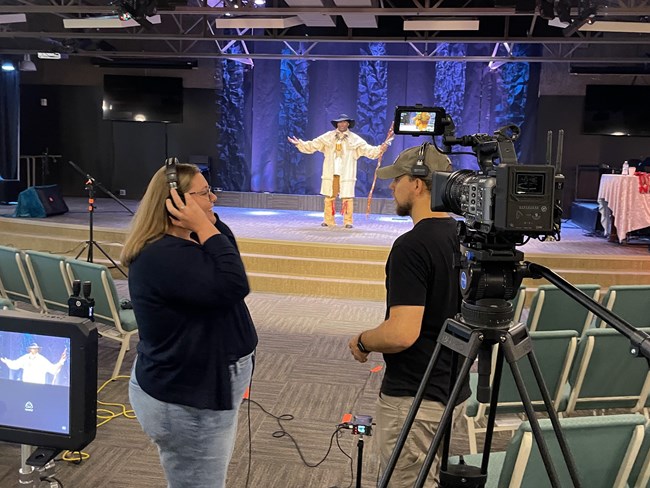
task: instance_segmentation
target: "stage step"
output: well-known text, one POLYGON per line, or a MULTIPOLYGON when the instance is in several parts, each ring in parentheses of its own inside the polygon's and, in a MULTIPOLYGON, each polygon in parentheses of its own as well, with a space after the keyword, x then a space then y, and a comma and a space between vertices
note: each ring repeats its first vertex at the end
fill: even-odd
MULTIPOLYGON (((385 297, 385 264, 389 251, 389 247, 239 238, 238 242, 253 291, 341 298, 353 298, 384 301, 385 297)), ((650 260, 634 256, 540 254, 526 253, 526 260, 546 266, 574 284, 596 283, 606 288, 614 284, 650 284, 650 260)), ((19 248, 50 252, 75 257, 89 237, 88 226, 66 225, 33 220, 0 218, 0 244, 19 248)), ((93 238, 117 262, 127 230, 95 227, 93 238)), ((531 294, 540 284, 547 284, 546 280, 525 279, 524 283, 531 294)), ((94 249, 94 261, 109 266, 109 262, 98 249, 94 249)), ((112 269, 113 277, 120 279, 124 278, 117 269, 112 269)), ((86 250, 81 256, 82 260, 88 255, 86 250)))

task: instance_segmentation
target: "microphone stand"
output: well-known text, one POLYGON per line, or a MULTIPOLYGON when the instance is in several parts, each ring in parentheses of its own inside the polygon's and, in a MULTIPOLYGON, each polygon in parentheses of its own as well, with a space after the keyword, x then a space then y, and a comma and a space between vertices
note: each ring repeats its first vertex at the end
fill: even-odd
POLYGON ((127 274, 94 239, 94 222, 95 198, 95 187, 99 188, 115 200, 133 215, 133 212, 114 195, 106 189, 89 174, 83 172, 83 170, 72 161, 68 161, 73 168, 86 177, 85 188, 88 192, 89 233, 89 239, 85 241, 82 249, 75 257, 77 260, 87 248, 88 250, 87 261, 93 263, 93 248, 96 247, 111 263, 112 267, 116 269, 126 278, 127 274))

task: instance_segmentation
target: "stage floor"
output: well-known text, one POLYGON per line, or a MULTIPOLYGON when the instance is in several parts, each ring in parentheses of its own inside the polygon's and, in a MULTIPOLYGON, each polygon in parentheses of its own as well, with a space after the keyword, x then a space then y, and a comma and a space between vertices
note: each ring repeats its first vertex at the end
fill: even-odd
MULTIPOLYGON (((389 247, 396 238, 412 227, 411 219, 389 214, 355 214, 354 229, 343 229, 341 215, 337 216, 338 227, 333 228, 321 227, 322 212, 228 207, 216 205, 215 210, 223 221, 229 225, 237 237, 242 238, 304 242, 327 244, 389 247)), ((648 241, 632 240, 627 244, 609 243, 605 238, 587 235, 585 231, 575 225, 569 220, 563 224, 561 242, 542 242, 532 240, 520 248, 526 253, 543 254, 606 255, 637 256, 650 259, 648 241)), ((98 228, 127 229, 131 220, 131 214, 111 198, 97 198, 93 224, 98 228)), ((65 197, 70 211, 65 214, 41 219, 20 219, 59 224, 63 226, 88 226, 89 218, 86 198, 65 197)), ((0 205, 0 217, 8 217, 13 213, 15 206, 0 205)), ((123 200, 123 204, 136 211, 139 201, 123 200)))

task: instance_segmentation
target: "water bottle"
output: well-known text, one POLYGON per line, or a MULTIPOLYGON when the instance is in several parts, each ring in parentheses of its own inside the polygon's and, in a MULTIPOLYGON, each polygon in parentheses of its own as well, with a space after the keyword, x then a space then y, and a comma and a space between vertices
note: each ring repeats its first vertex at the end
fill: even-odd
POLYGON ((629 173, 629 165, 627 161, 625 161, 622 166, 622 175, 628 175, 629 173))

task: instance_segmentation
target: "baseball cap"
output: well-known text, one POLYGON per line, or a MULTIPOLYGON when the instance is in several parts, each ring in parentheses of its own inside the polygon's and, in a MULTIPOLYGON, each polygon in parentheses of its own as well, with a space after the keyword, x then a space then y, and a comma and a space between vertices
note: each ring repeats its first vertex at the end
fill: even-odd
POLYGON ((412 168, 417 164, 420 151, 424 149, 424 163, 430 170, 428 178, 431 179, 431 173, 435 171, 452 171, 451 163, 448 157, 444 154, 440 152, 431 143, 426 143, 420 146, 417 146, 406 149, 399 154, 392 165, 379 168, 376 173, 379 179, 393 179, 406 174, 411 174, 412 168))

